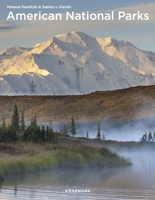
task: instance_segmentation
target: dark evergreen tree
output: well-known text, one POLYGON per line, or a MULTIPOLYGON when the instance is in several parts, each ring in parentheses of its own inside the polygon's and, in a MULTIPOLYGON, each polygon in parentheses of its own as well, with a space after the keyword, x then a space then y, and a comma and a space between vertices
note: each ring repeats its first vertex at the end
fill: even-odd
POLYGON ((148 137, 148 141, 151 142, 152 141, 153 143, 153 139, 152 134, 153 133, 149 132, 148 137))
POLYGON ((37 124, 36 117, 35 117, 31 119, 31 123, 30 124, 24 132, 23 139, 25 141, 40 142, 41 140, 41 136, 42 138, 40 128, 41 127, 37 126, 37 124))
POLYGON ((5 116, 3 119, 2 128, 5 129, 6 129, 5 116))
POLYGON ((6 134, 6 129, 5 129, 2 127, 0 127, 0 142, 6 142, 7 137, 6 134))
POLYGON ((49 135, 50 129, 49 131, 49 126, 47 124, 46 129, 45 133, 46 132, 45 139, 46 141, 49 137, 49 135))
POLYGON ((21 130, 24 131, 26 126, 25 125, 24 115, 24 111, 22 111, 21 120, 21 130))
POLYGON ((8 126, 7 129, 7 137, 6 141, 9 142, 15 141, 13 142, 17 141, 17 137, 15 128, 11 126, 8 126))
MULTIPOLYGON (((23 141, 40 142, 50 141, 51 142, 56 142, 57 144, 58 138, 58 133, 53 131, 51 124, 45 128, 45 126, 41 126, 43 127, 40 130, 40 126, 37 125, 37 121, 36 117, 32 117, 30 125, 26 128, 25 126, 24 117, 24 112, 22 112, 21 121, 21 125, 19 128, 19 117, 17 105, 15 105, 15 107, 13 111, 13 114, 11 124, 10 126, 6 127, 5 121, 5 117, 3 120, 3 122, 1 126, 0 127, 0 142, 15 142, 20 139, 19 134, 18 134, 18 138, 16 133, 22 133, 21 132, 17 132, 18 130, 23 130, 24 132, 22 138, 23 141)), ((74 118, 72 123, 74 128, 74 132, 75 134, 75 130, 74 118)), ((64 132, 66 135, 66 128, 64 125, 64 132)))
POLYGON ((50 125, 49 126, 52 131, 53 131, 52 124, 52 120, 50 118, 50 125))
POLYGON ((3 141, 4 142, 6 142, 7 138, 7 130, 5 121, 5 117, 4 117, 2 125, 1 130, 3 141))
POLYGON ((34 126, 38 127, 37 126, 37 117, 35 115, 34 120, 34 126))
POLYGON ((147 133, 145 132, 146 133, 142 136, 141 141, 142 142, 146 142, 147 140, 147 133))
POLYGON ((50 125, 46 127, 46 138, 45 136, 46 140, 46 141, 53 142, 55 141, 55 134, 52 127, 52 122, 50 119, 50 125))
POLYGON ((74 117, 72 117, 71 122, 70 132, 72 136, 75 136, 76 134, 76 129, 75 124, 74 117))
POLYGON ((31 118, 31 122, 30 125, 36 127, 37 127, 37 117, 36 116, 31 118))
POLYGON ((98 124, 97 133, 97 137, 96 135, 97 139, 101 139, 100 126, 100 124, 98 124))
POLYGON ((42 126, 41 130, 40 139, 43 143, 45 140, 46 131, 45 130, 45 126, 42 126))
POLYGON ((58 141, 58 133, 56 131, 54 134, 54 138, 53 142, 57 143, 58 141))
POLYGON ((155 134, 154 132, 153 139, 155 143, 155 134))
POLYGON ((86 138, 89 138, 89 132, 87 130, 86 134, 86 138))
POLYGON ((19 130, 19 126, 20 128, 19 123, 19 117, 17 105, 15 103, 14 111, 13 109, 13 114, 12 118, 11 125, 14 130, 19 130))

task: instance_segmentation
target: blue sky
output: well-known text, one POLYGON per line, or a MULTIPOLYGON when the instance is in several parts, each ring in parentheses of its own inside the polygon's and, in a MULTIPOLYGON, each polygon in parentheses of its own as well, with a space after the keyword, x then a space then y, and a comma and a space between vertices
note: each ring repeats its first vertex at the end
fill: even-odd
POLYGON ((102 37, 102 38, 111 36, 119 40, 126 40, 132 43, 140 49, 147 50, 155 52, 155 0, 132 0, 128 1, 120 0, 95 0, 79 0, 75 1, 71 0, 56 0, 58 1, 46 0, 6 0, 0 2, 0 52, 10 46, 18 46, 29 47, 33 46, 37 43, 45 41, 58 34, 65 33, 73 31, 77 31, 84 32, 92 36, 97 37, 102 37), (146 21, 145 20, 141 21, 136 20, 128 21, 124 20, 118 21, 117 19, 113 21, 67 21, 64 19, 60 21, 6 21, 7 16, 10 11, 23 13, 23 12, 27 13, 32 12, 30 13, 38 12, 38 10, 21 10, 7 9, 7 5, 49 5, 53 6, 64 5, 64 6, 69 5, 73 8, 68 10, 63 9, 53 10, 41 10, 43 14, 43 12, 50 13, 59 12, 64 13, 67 11, 83 12, 89 11, 95 13, 101 12, 105 13, 114 10, 115 12, 124 11, 128 13, 136 13, 138 10, 142 13, 149 13, 150 20, 146 21))

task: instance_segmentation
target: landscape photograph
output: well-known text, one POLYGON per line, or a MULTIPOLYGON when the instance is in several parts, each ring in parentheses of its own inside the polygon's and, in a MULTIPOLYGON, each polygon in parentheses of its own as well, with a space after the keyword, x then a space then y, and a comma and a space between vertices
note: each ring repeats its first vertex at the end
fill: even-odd
POLYGON ((109 0, 109 2, 101 0, 95 2, 86 0, 76 2, 57 0, 34 1, 7 0, 0 3, 0 145, 0 200, 15 200, 52 199, 56 200, 65 199, 119 200, 140 199, 154 200, 155 196, 155 179, 154 175, 155 161, 155 50, 155 4, 153 0, 131 0, 130 2, 109 0))

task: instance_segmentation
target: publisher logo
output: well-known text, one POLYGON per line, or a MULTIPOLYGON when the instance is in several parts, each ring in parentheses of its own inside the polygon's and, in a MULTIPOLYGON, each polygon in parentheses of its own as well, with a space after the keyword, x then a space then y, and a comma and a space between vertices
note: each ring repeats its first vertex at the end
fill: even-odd
POLYGON ((90 189, 65 189, 65 193, 90 193, 90 189))

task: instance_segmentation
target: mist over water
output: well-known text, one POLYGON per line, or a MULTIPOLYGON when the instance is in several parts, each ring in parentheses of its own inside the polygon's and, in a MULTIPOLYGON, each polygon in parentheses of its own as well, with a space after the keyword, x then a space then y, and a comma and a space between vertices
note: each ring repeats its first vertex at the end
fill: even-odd
POLYGON ((154 152, 150 151, 147 149, 142 149, 139 151, 124 151, 123 149, 117 152, 121 155, 126 156, 131 158, 133 165, 131 166, 112 167, 96 168, 82 169, 70 170, 62 169, 49 172, 35 173, 26 175, 18 176, 9 176, 1 186, 0 191, 0 199, 7 199, 11 200, 15 199, 19 200, 24 199, 22 200, 42 199, 48 200, 52 199, 56 200, 67 199, 71 200, 73 199, 84 200, 82 199, 99 200, 103 199, 108 200, 127 200, 131 199, 142 200, 155 200, 155 178, 154 173, 155 165, 154 152), (85 190, 88 192, 74 192, 77 190, 85 190))
MULTIPOLYGON (((106 167, 79 169, 67 169, 55 170, 48 172, 26 174, 22 175, 8 176, 0 186, 0 199, 7 200, 46 200, 60 200, 64 199, 75 200, 116 200, 155 200, 155 177, 154 173, 155 167, 154 151, 147 147, 143 148, 128 148, 122 147, 120 148, 112 148, 115 152, 122 156, 130 158, 132 162, 132 166, 113 167, 115 166, 106 167)), ((150 131, 154 133, 155 128, 153 119, 152 121, 140 121, 136 122, 119 124, 105 123, 101 123, 101 134, 104 133, 107 139, 122 141, 139 141, 143 134, 150 131)), ((76 125, 77 131, 77 136, 85 136, 88 129, 90 138, 95 138, 97 133, 97 128, 98 122, 93 124, 80 124, 76 125)), ((53 126, 54 130, 59 130, 60 126, 53 126)), ((69 125, 68 127, 68 133, 69 131, 69 125)))
MULTIPOLYGON (((79 137, 86 137, 87 130, 89 134, 89 138, 96 138, 97 132, 98 123, 100 123, 101 131, 101 137, 104 133, 106 140, 126 141, 140 141, 140 140, 145 133, 146 132, 147 133, 151 132, 153 135, 155 131, 155 118, 151 118, 151 119, 140 120, 129 122, 116 123, 108 122, 101 122, 91 123, 85 124, 87 123, 80 124, 76 124, 76 128, 77 132, 76 136, 79 137)), ((63 128, 63 125, 58 125, 56 126, 52 126, 54 127, 54 131, 55 130, 61 131, 59 130, 63 128)), ((69 135, 70 133, 70 125, 71 124, 67 125, 68 133, 69 135)))

